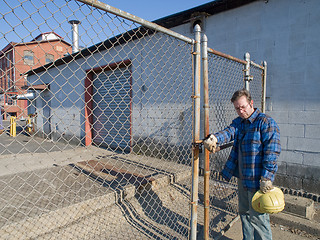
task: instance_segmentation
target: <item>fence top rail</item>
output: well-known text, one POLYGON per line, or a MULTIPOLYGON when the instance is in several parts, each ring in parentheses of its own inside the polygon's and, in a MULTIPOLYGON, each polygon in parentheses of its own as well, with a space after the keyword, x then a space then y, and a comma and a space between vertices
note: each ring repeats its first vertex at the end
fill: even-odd
MULTIPOLYGON (((247 63, 246 61, 232 56, 218 51, 211 48, 207 48, 209 53, 211 53, 224 58, 235 61, 242 64, 246 65, 247 63)), ((252 61, 250 61, 250 64, 258 68, 263 69, 264 69, 264 66, 258 65, 260 64, 255 63, 252 61)))
POLYGON ((194 44, 195 40, 175 32, 159 25, 136 16, 109 5, 101 2, 97 0, 76 0, 78 1, 97 8, 102 10, 122 17, 128 20, 135 22, 144 26, 169 35, 179 39, 186 42, 190 44, 194 44))
POLYGON ((231 60, 235 61, 242 64, 246 65, 248 63, 245 60, 239 59, 230 55, 220 52, 211 48, 208 48, 208 52, 211 53, 212 53, 221 57, 231 60))
POLYGON ((255 63, 252 61, 250 61, 250 64, 254 66, 263 70, 264 68, 265 67, 260 65, 256 63, 255 63))

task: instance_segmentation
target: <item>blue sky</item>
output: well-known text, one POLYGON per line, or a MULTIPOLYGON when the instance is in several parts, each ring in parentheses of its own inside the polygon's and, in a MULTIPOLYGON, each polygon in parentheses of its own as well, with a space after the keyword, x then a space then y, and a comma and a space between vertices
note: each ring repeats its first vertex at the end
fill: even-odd
MULTIPOLYGON (((126 26, 118 27, 117 24, 121 26, 120 22, 112 23, 109 15, 104 15, 103 12, 92 12, 89 7, 85 6, 80 2, 73 0, 5 0, 0 2, 0 24, 1 28, 0 35, 0 49, 4 48, 9 42, 29 42, 41 33, 54 31, 68 42, 72 42, 71 26, 68 21, 73 19, 77 19, 81 21, 79 28, 80 40, 80 46, 88 47, 127 30, 136 26, 126 26)), ((151 21, 179 12, 210 2, 212 0, 152 0, 100 0, 100 1, 149 21, 151 21)))
POLYGON ((185 10, 207 3, 213 0, 104 0, 100 1, 130 13, 137 16, 145 19, 151 21, 185 10))

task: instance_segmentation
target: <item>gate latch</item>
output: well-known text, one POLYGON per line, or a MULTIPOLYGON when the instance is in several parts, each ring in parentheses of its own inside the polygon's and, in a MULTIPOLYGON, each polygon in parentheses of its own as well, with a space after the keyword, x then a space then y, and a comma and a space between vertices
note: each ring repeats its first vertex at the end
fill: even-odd
POLYGON ((193 148, 194 148, 198 147, 199 149, 199 153, 202 153, 203 149, 202 146, 203 148, 203 140, 198 140, 195 142, 193 142, 192 146, 193 144, 193 148))

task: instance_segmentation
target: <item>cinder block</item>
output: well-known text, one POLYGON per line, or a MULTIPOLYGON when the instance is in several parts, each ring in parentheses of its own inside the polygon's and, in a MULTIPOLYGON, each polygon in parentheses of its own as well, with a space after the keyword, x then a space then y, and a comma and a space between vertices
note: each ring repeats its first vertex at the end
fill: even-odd
MULTIPOLYGON (((305 110, 310 111, 319 111, 319 97, 315 97, 313 100, 313 98, 309 98, 305 100, 305 110)), ((318 45, 318 42, 317 43, 318 45)))
POLYGON ((297 177, 302 178, 306 175, 306 167, 301 164, 288 163, 287 166, 287 172, 291 174, 290 175, 297 177))
POLYGON ((320 181, 320 167, 313 166, 307 166, 299 164, 295 164, 287 163, 287 172, 294 176, 302 178, 304 180, 308 179, 312 179, 318 181, 320 181))
MULTIPOLYGON (((286 102, 286 100, 291 98, 293 94, 292 93, 284 94, 283 92, 283 88, 286 88, 287 85, 281 85, 283 86, 279 86, 275 87, 273 91, 274 91, 273 104, 272 109, 276 111, 280 111, 284 109, 290 112, 293 111, 304 111, 304 107, 303 102, 300 104, 293 104, 289 101, 290 102, 286 102)), ((299 100, 302 101, 303 99, 302 100, 301 96, 299 100)))
POLYGON ((318 153, 303 153, 304 158, 303 160, 303 164, 306 165, 311 166, 320 167, 320 154, 318 153))
POLYGON ((305 131, 304 133, 305 125, 301 124, 285 124, 281 123, 283 124, 278 124, 278 125, 280 129, 281 136, 286 137, 305 137, 305 131))
POLYGON ((320 194, 319 184, 319 180, 311 179, 303 179, 302 182, 302 188, 304 191, 316 194, 320 194))
POLYGON ((291 176, 282 174, 277 174, 275 178, 274 185, 278 186, 282 186, 287 188, 298 189, 302 189, 302 179, 298 177, 291 176))
POLYGON ((290 111, 289 114, 289 123, 302 124, 319 124, 320 114, 320 112, 318 111, 290 111))
POLYGON ((304 161, 303 155, 304 154, 300 152, 290 151, 283 150, 280 155, 279 160, 281 160, 283 162, 298 164, 303 164, 303 159, 304 161))
POLYGON ((318 124, 316 125, 306 125, 305 128, 306 129, 305 132, 305 137, 307 138, 320 139, 320 125, 318 124))
POLYGON ((280 140, 282 151, 288 150, 288 137, 282 137, 281 132, 280 135, 280 140))
POLYGON ((266 113, 272 117, 278 124, 283 123, 288 123, 289 119, 289 115, 288 111, 267 111, 266 113))
POLYGON ((289 213, 303 217, 311 220, 313 218, 315 211, 314 206, 314 202, 313 200, 302 197, 287 195, 285 195, 285 207, 284 211, 289 213))
POLYGON ((287 173, 287 163, 285 162, 278 162, 278 169, 277 174, 282 174, 286 175, 287 173))
POLYGON ((296 150, 300 151, 315 152, 319 152, 320 140, 320 139, 303 138, 289 137, 288 140, 288 149, 291 150, 295 151, 296 150))

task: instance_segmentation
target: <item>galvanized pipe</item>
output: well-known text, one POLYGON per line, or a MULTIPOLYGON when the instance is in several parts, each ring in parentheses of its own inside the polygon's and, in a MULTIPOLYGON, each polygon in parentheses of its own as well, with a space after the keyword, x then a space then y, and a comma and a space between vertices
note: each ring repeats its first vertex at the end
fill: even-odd
POLYGON ((244 60, 236 58, 232 56, 218 51, 211 48, 207 48, 209 53, 211 53, 224 58, 240 63, 245 65, 246 64, 248 63, 244 60))
MULTIPOLYGON (((208 48, 208 53, 211 53, 224 58, 240 63, 246 65, 247 63, 246 61, 232 56, 218 51, 208 47, 207 50, 208 48)), ((250 61, 250 63, 251 65, 261 69, 265 68, 264 67, 252 61, 250 61)))
POLYGON ((193 153, 192 176, 191 199, 191 206, 190 239, 192 240, 196 240, 197 232, 197 217, 198 195, 199 169, 199 144, 195 144, 200 138, 200 85, 201 71, 200 67, 201 61, 200 51, 201 29, 199 25, 194 26, 195 37, 195 41, 194 62, 194 92, 193 96, 194 112, 194 118, 193 141, 193 153))
POLYGON ((245 55, 245 62, 246 60, 245 71, 244 69, 245 73, 244 79, 245 85, 245 89, 249 91, 250 90, 249 86, 250 78, 250 54, 247 52, 245 55))
MULTIPOLYGON (((204 111, 204 135, 205 137, 209 135, 209 95, 208 88, 209 90, 208 79, 208 55, 207 44, 208 40, 206 35, 204 34, 202 38, 202 63, 203 85, 203 91, 204 101, 203 105, 204 111)), ((210 221, 209 214, 210 205, 209 196, 209 189, 210 169, 209 156, 209 152, 206 148, 204 151, 204 239, 207 240, 209 239, 209 225, 210 221)))
POLYGON ((79 50, 79 26, 78 26, 80 22, 79 20, 70 20, 69 22, 72 26, 72 53, 78 52, 79 50))
POLYGON ((137 23, 154 30, 165 33, 176 38, 191 44, 194 44, 194 40, 173 31, 165 28, 161 26, 143 19, 141 18, 126 12, 116 8, 109 5, 96 0, 76 0, 78 1, 97 8, 102 10, 116 15, 137 23))
POLYGON ((252 61, 250 61, 250 64, 255 67, 260 68, 262 71, 264 68, 264 66, 258 64, 252 61))
POLYGON ((262 112, 264 112, 265 114, 266 108, 266 89, 267 73, 267 63, 265 60, 263 63, 263 80, 262 78, 263 83, 262 88, 263 86, 262 93, 262 112))

